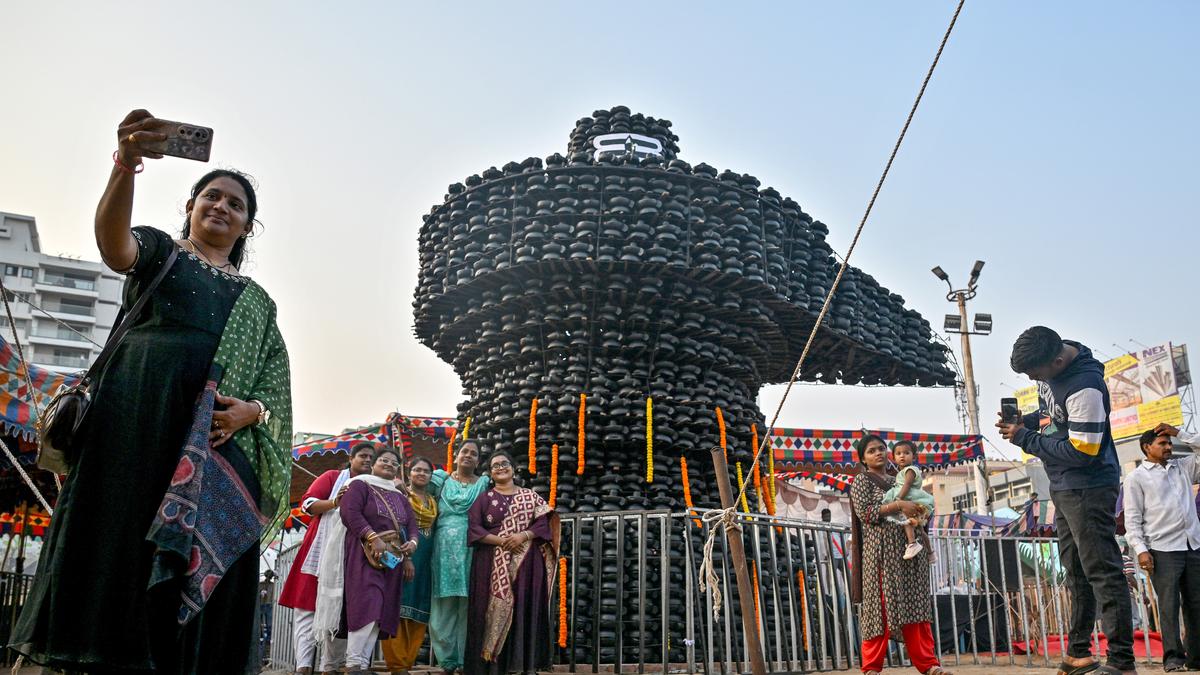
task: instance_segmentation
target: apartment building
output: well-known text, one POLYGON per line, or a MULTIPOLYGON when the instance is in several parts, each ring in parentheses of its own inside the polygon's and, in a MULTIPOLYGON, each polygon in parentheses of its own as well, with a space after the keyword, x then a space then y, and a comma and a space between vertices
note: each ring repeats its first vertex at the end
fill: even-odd
POLYGON ((3 275, 3 285, 12 310, 14 326, 10 326, 6 315, 0 312, 0 325, 6 342, 14 343, 14 328, 28 359, 36 365, 60 372, 72 372, 86 369, 98 354, 114 324, 120 305, 123 279, 100 262, 42 253, 35 217, 0 212, 0 269, 3 275))

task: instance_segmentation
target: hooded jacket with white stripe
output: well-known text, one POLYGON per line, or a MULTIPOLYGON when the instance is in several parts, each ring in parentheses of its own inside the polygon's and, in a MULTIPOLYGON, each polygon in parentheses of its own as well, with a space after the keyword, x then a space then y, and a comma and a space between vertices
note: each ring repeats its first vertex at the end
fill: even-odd
POLYGON ((1059 375, 1047 382, 1039 382, 1039 412, 1024 417, 1025 428, 1019 429, 1012 440, 1026 452, 1041 459, 1048 475, 1051 491, 1082 489, 1120 485, 1120 468, 1109 422, 1110 398, 1104 379, 1104 365, 1094 358, 1090 349, 1076 342, 1063 340, 1078 349, 1078 355, 1059 375), (1039 419, 1048 416, 1051 423, 1039 431, 1039 419))

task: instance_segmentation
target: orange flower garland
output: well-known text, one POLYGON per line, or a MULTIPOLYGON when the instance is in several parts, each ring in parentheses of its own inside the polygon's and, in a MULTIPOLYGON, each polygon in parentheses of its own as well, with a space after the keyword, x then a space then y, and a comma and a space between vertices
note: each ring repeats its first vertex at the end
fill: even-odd
POLYGON ((567 610, 566 606, 567 586, 567 557, 560 557, 559 562, 559 619, 558 646, 564 649, 567 645, 567 610))
POLYGON ((724 461, 728 464, 726 428, 722 410, 719 406, 715 408, 719 431, 719 444, 724 456, 724 461))
POLYGON ((760 587, 758 571, 755 563, 751 562, 751 566, 754 594, 755 617, 757 626, 757 630, 760 636, 762 632, 762 615, 760 609, 760 587))
MULTIPOLYGON (((690 483, 687 466, 686 458, 681 456, 680 460, 685 503, 690 513, 695 511, 695 509, 690 489, 690 483)), ((694 523, 698 528, 702 527, 701 519, 697 518, 693 518, 694 523)))
POLYGON ((450 429, 450 436, 447 447, 446 466, 445 470, 449 473, 453 471, 454 461, 454 446, 457 433, 457 429, 450 429))
POLYGON ((576 473, 581 476, 584 472, 585 460, 586 430, 586 394, 581 393, 580 397, 578 417, 577 465, 576 473))
POLYGON ((536 460, 536 417, 538 406, 538 399, 535 397, 532 401, 529 422, 528 461, 528 470, 531 475, 536 475, 537 471, 536 460))
POLYGON ((559 449, 557 444, 553 444, 552 448, 550 484, 548 505, 552 509, 556 508, 556 503, 558 483, 558 473, 559 449))
POLYGON ((763 489, 763 485, 759 463, 755 462, 752 469, 752 482, 760 503, 765 509, 766 501, 764 497, 763 489))
POLYGON ((740 495, 741 506, 744 513, 749 513, 748 502, 744 490, 744 476, 742 466, 740 462, 736 462, 736 473, 739 493, 740 495))
POLYGON ((646 480, 647 484, 653 481, 653 442, 652 409, 652 398, 647 397, 646 402, 646 480))

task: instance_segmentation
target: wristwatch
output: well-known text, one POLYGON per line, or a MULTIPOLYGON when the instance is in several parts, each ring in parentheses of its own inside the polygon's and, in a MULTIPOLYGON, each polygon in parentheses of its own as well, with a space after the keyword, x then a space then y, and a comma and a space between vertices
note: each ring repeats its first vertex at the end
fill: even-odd
POLYGON ((258 400, 252 400, 251 402, 258 406, 259 410, 259 414, 257 418, 256 425, 259 426, 263 425, 269 422, 271 417, 271 411, 266 407, 264 403, 258 400))

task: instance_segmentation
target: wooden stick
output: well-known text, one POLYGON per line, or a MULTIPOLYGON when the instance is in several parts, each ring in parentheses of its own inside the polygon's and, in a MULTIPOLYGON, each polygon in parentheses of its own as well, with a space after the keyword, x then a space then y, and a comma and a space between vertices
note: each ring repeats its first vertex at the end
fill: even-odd
MULTIPOLYGON (((758 632, 753 603, 751 582, 748 571, 741 526, 736 526, 726 537, 733 561, 737 583, 744 633, 748 638, 747 643, 753 675, 766 675, 766 668, 761 648, 761 637, 758 632)), ((712 458, 719 490, 722 508, 728 510, 733 506, 734 502, 727 469, 721 448, 712 448, 712 458)), ((714 523, 713 527, 724 527, 722 523, 714 523)))

